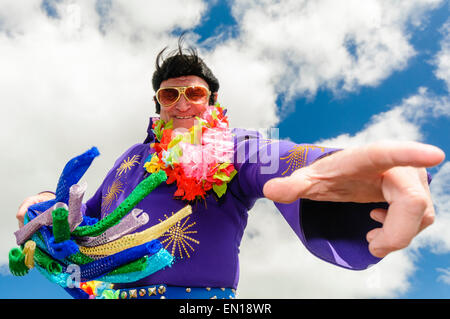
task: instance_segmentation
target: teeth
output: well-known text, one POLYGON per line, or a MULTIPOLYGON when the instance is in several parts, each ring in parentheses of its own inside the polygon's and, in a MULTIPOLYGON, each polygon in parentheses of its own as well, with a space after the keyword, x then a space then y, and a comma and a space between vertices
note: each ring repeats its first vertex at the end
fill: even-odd
POLYGON ((186 116, 184 117, 176 116, 177 119, 188 119, 194 117, 192 116, 186 116))

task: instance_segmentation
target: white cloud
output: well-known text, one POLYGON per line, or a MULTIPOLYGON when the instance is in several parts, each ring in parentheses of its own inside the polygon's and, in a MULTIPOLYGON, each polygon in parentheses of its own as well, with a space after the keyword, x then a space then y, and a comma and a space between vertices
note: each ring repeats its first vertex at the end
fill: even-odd
POLYGON ((9 268, 7 264, 0 264, 0 276, 3 276, 12 275, 9 268))
POLYGON ((362 86, 376 86, 395 71, 405 68, 410 58, 415 55, 415 51, 409 42, 408 25, 420 26, 429 10, 439 5, 442 1, 436 0, 398 1, 394 2, 371 0, 361 2, 357 0, 341 2, 331 0, 309 1, 304 0, 274 1, 234 0, 233 5, 233 13, 240 25, 242 49, 267 64, 274 64, 272 77, 276 84, 278 92, 284 93, 288 99, 299 94, 314 96, 316 91, 322 87, 334 90, 354 91, 362 86))
POLYGON ((411 24, 419 28, 426 19, 426 13, 440 4, 441 0, 423 0, 390 2, 373 0, 336 2, 331 0, 309 1, 304 0, 272 1, 234 0, 232 4, 232 11, 237 22, 238 37, 225 39, 221 36, 208 40, 208 47, 214 47, 211 51, 203 53, 210 62, 221 81, 221 102, 228 107, 232 125, 259 128, 276 125, 280 119, 277 113, 277 100, 280 96, 284 99, 283 106, 289 107, 289 101, 298 95, 313 98, 319 88, 332 89, 337 96, 343 92, 352 92, 364 86, 375 86, 394 72, 405 68, 410 58, 415 55, 415 50, 409 42, 408 26, 411 24))
POLYGON ((431 251, 438 254, 449 253, 450 251, 450 235, 448 231, 450 224, 450 195, 449 191, 450 187, 450 162, 447 161, 441 165, 437 173, 433 175, 433 179, 430 185, 430 188, 436 213, 435 222, 421 233, 415 242, 414 248, 429 247, 431 251))
MULTIPOLYGON (((105 23, 101 26, 106 30, 106 34, 118 34, 123 35, 126 39, 134 41, 144 41, 148 39, 152 40, 155 35, 167 33, 177 28, 183 29, 187 29, 191 28, 199 23, 207 7, 206 3, 200 0, 189 1, 189 5, 178 0, 172 0, 164 1, 164 5, 156 1, 137 0, 131 1, 122 0, 106 1, 104 0, 99 2, 103 4, 103 11, 102 21, 105 23)), ((155 44, 150 42, 146 44, 155 44)))
POLYGON ((450 18, 442 28, 443 38, 441 42, 441 49, 438 53, 435 58, 435 64, 437 68, 435 72, 436 76, 446 82, 447 89, 450 93, 450 18))
POLYGON ((450 117, 450 100, 449 96, 441 96, 434 94, 424 87, 421 87, 416 94, 403 100, 400 107, 406 118, 410 121, 417 124, 422 124, 431 119, 437 118, 442 116, 446 117, 450 117))
POLYGON ((270 65, 265 64, 243 50, 239 42, 234 40, 230 40, 224 44, 217 46, 213 52, 205 52, 205 61, 214 66, 214 71, 216 75, 220 80, 221 88, 219 94, 219 100, 224 106, 228 108, 228 115, 230 119, 230 125, 234 127, 257 128, 266 128, 275 125, 278 121, 278 117, 276 113, 276 94, 272 78, 273 70, 270 65))
POLYGON ((405 117, 404 112, 401 108, 395 108, 389 111, 373 116, 364 129, 354 135, 346 134, 342 134, 336 137, 329 139, 317 141, 315 144, 320 145, 325 145, 331 147, 337 147, 342 148, 365 145, 365 144, 381 140, 422 140, 422 134, 419 127, 411 122, 405 117))
POLYGON ((450 285, 450 268, 447 269, 439 268, 438 267, 437 271, 443 274, 439 276, 437 280, 440 281, 444 282, 446 284, 450 285))
POLYGON ((422 125, 432 119, 440 117, 450 117, 450 100, 448 96, 439 96, 429 92, 427 88, 421 87, 416 94, 406 98, 398 105, 394 106, 388 111, 373 116, 362 130, 353 135, 347 134, 342 134, 334 138, 316 141, 316 144, 338 147, 360 146, 369 143, 382 140, 391 140, 404 141, 408 140, 423 141, 424 139, 421 129, 422 125))
POLYGON ((412 255, 405 251, 396 252, 383 260, 376 266, 363 271, 351 271, 326 263, 309 253, 276 209, 272 202, 261 199, 249 213, 248 225, 241 246, 240 260, 241 268, 238 298, 386 298, 394 298, 406 292, 410 286, 408 279, 415 270, 412 255))
MULTIPOLYGON (((450 226, 450 162, 447 161, 440 165, 439 170, 434 174, 430 189, 436 213, 435 222, 418 236, 412 247, 416 249, 423 247, 429 247, 434 253, 441 254, 450 253, 450 236, 448 230, 450 226)), ((446 116, 450 116, 450 100, 448 95, 440 97, 438 96, 431 97, 426 91, 422 89, 422 93, 407 99, 404 108, 409 116, 416 120, 430 117, 430 113, 433 117, 446 116)), ((435 71, 435 75, 446 82, 449 93, 450 91, 450 18, 442 27, 443 38, 441 42, 441 49, 436 55, 434 60, 437 67, 435 71)), ((441 275, 443 281, 448 280, 448 270, 442 270, 447 271, 446 275, 441 275)))

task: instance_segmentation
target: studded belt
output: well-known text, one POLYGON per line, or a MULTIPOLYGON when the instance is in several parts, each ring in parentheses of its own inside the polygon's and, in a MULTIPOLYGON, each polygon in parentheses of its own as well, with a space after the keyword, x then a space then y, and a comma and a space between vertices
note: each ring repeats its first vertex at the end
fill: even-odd
POLYGON ((164 284, 154 285, 142 287, 123 289, 117 289, 115 295, 120 299, 234 299, 236 294, 235 289, 229 288, 194 287, 169 286, 164 284))

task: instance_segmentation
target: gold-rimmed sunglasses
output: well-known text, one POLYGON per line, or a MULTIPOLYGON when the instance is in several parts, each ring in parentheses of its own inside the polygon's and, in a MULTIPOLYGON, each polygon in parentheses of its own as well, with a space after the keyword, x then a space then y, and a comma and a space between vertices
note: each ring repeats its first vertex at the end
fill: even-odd
POLYGON ((160 105, 164 107, 169 107, 176 103, 180 98, 183 94, 185 98, 188 102, 195 104, 205 104, 209 102, 209 98, 211 94, 208 88, 198 85, 193 86, 169 87, 160 88, 156 93, 156 98, 160 105))

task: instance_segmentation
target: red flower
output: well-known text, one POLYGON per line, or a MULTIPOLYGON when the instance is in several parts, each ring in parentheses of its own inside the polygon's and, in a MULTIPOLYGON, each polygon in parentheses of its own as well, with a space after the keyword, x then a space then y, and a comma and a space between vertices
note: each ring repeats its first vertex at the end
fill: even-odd
POLYGON ((183 189, 179 188, 178 188, 176 192, 174 194, 175 197, 181 197, 185 195, 185 191, 183 189))
POLYGON ((227 176, 231 176, 230 175, 235 169, 233 164, 231 164, 224 169, 221 170, 226 173, 227 176))
POLYGON ((160 143, 159 143, 161 148, 165 150, 167 150, 168 146, 169 143, 171 142, 173 130, 171 129, 165 129, 163 132, 163 134, 160 143))
POLYGON ((162 151, 163 150, 160 144, 161 143, 155 143, 154 142, 153 147, 155 150, 155 151, 158 155, 159 158, 159 155, 162 151))
POLYGON ((211 188, 212 190, 213 184, 214 183, 205 180, 203 183, 203 188, 205 191, 206 192, 210 190, 211 188))

